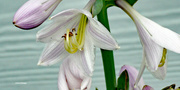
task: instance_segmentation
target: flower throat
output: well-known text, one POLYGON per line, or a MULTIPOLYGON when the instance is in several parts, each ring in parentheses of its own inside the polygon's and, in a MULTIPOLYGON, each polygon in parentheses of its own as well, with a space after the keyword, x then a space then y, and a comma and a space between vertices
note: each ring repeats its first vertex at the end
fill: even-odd
POLYGON ((67 29, 66 34, 63 34, 65 35, 61 37, 64 38, 64 47, 68 52, 73 54, 74 53, 78 51, 76 50, 78 50, 82 51, 83 49, 84 44, 85 40, 85 31, 87 23, 87 17, 83 14, 82 14, 79 24, 77 31, 76 32, 76 28, 73 28, 71 32, 70 29, 67 29))

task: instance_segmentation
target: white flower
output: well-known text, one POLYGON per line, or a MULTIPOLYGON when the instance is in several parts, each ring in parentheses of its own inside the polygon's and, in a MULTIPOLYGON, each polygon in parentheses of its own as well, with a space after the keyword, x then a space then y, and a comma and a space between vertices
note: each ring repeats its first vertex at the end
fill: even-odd
POLYGON ((13 20, 13 24, 17 27, 21 28, 22 29, 31 29, 36 27, 42 24, 51 14, 58 5, 62 0, 28 0, 23 6, 22 5, 15 14, 13 20))
POLYGON ((180 53, 180 35, 168 29, 161 26, 147 18, 141 15, 135 10, 124 0, 117 0, 116 3, 119 7, 123 9, 132 19, 136 25, 140 38, 143 48, 143 52, 144 54, 140 72, 139 73, 137 82, 138 82, 144 70, 144 69, 146 65, 148 69, 156 78, 160 79, 164 79, 166 75, 166 68, 167 64, 166 55, 167 49, 177 53, 180 53))
POLYGON ((77 53, 73 54, 72 53, 70 58, 66 58, 66 61, 65 59, 60 67, 58 81, 58 86, 59 90, 90 90, 91 85, 91 81, 92 81, 90 76, 86 75, 86 73, 83 68, 82 65, 81 58, 80 56, 79 58, 80 53, 81 52, 77 52, 77 53), (78 54, 79 54, 79 55, 76 55, 78 54))
POLYGON ((114 50, 119 48, 118 44, 117 43, 110 34, 109 32, 101 23, 94 19, 89 11, 93 3, 91 0, 83 10, 74 9, 71 9, 63 11, 56 15, 51 18, 53 20, 52 24, 38 32, 37 35, 37 41, 39 41, 47 43, 47 45, 41 55, 38 65, 51 65, 57 62, 65 59, 68 57, 72 59, 74 59, 75 58, 69 56, 72 54, 75 54, 79 52, 82 59, 85 63, 84 65, 83 65, 86 70, 88 74, 91 74, 93 70, 94 60, 95 55, 94 54, 94 46, 104 49, 110 50, 114 50))

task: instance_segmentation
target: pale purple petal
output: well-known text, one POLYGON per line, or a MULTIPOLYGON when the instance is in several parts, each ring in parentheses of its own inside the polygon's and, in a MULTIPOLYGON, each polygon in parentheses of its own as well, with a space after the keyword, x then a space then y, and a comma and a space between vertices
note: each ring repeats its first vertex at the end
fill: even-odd
POLYGON ((125 65, 121 67, 120 74, 119 75, 125 70, 127 70, 129 77, 129 90, 141 90, 143 88, 144 84, 143 78, 140 79, 140 81, 136 87, 134 87, 135 81, 138 74, 138 72, 134 67, 127 65, 125 65))
POLYGON ((138 30, 139 34, 143 47, 145 54, 147 65, 148 68, 152 71, 158 70, 157 69, 159 64, 162 57, 163 49, 162 47, 157 44, 151 39, 151 34, 150 36, 149 32, 146 31, 144 27, 142 27, 140 22, 139 22, 135 19, 136 26, 138 30))
POLYGON ((66 68, 65 71, 66 75, 66 79, 68 83, 69 87, 71 90, 76 89, 80 89, 82 80, 79 76, 80 76, 79 73, 80 75, 78 68, 74 66, 69 66, 71 65, 66 64, 66 68))
POLYGON ((58 41, 64 38, 61 37, 65 34, 65 33, 67 29, 71 29, 76 28, 79 23, 81 17, 81 13, 78 13, 74 11, 71 10, 67 11, 69 10, 65 11, 64 11, 60 13, 53 17, 53 22, 48 26, 39 31, 36 36, 37 37, 37 41, 46 42, 50 42, 56 40, 54 41, 58 41))
POLYGON ((164 80, 166 76, 167 68, 167 60, 166 58, 164 65, 162 67, 158 67, 158 69, 156 71, 152 72, 150 71, 155 78, 162 80, 164 80))
POLYGON ((51 14, 57 6, 61 1, 62 0, 30 0, 28 1, 20 8, 18 10, 15 14, 13 20, 13 24, 18 27, 22 29, 31 29, 36 27, 42 24, 51 14))
POLYGON ((87 77, 89 76, 85 77, 85 78, 81 84, 81 90, 90 90, 91 85, 92 81, 91 77, 87 77))
POLYGON ((63 41, 59 42, 56 41, 48 43, 46 47, 44 49, 41 55, 39 60, 38 65, 42 65, 45 66, 55 64, 57 62, 62 60, 66 58, 69 54, 64 48, 64 41, 62 40, 63 41))
POLYGON ((91 39, 94 45, 98 47, 103 49, 112 50, 118 49, 121 47, 119 47, 117 42, 115 40, 111 35, 109 31, 99 22, 96 20, 92 18, 89 18, 89 21, 87 27, 86 26, 87 30, 86 28, 88 35, 89 33, 89 36, 91 39))
MULTIPOLYGON (((87 74, 84 74, 84 70, 83 70, 81 65, 82 65, 80 58, 79 60, 80 56, 80 53, 78 52, 74 54, 71 54, 68 58, 63 61, 62 65, 64 69, 64 77, 66 80, 67 85, 70 90, 74 90, 72 89, 77 90, 78 88, 78 90, 82 88, 82 90, 84 90, 86 88, 90 88, 89 85, 91 85, 91 77, 85 75, 87 74)), ((62 78, 61 72, 59 75, 59 81, 58 79, 59 85, 58 87, 61 88, 64 86, 62 82, 61 83, 60 75, 62 78)))
POLYGON ((86 10, 90 11, 91 10, 93 6, 96 1, 97 0, 89 0, 88 4, 85 4, 87 5, 83 8, 86 10))
POLYGON ((141 90, 154 90, 151 86, 147 85, 144 85, 143 89, 141 90))
POLYGON ((67 68, 63 65, 60 66, 60 67, 58 81, 58 89, 61 90, 69 90, 68 85, 66 79, 65 72, 65 68, 67 68))
POLYGON ((58 41, 62 39, 61 37, 65 34, 66 30, 68 29, 72 30, 70 29, 76 28, 77 30, 80 20, 80 19, 82 15, 83 14, 87 16, 88 17, 92 17, 92 16, 89 11, 85 10, 71 9, 67 10, 66 10, 59 13, 52 17, 52 18, 50 19, 54 21, 48 26, 38 32, 36 36, 37 37, 37 41, 46 42, 50 42, 56 40, 54 41, 58 41))
POLYGON ((63 20, 64 19, 60 17, 69 18, 68 17, 70 16, 75 15, 73 16, 77 15, 81 14, 79 13, 86 15, 87 17, 91 17, 92 19, 92 16, 90 12, 86 10, 82 9, 67 9, 69 10, 65 10, 53 16, 52 19, 55 20, 55 19, 59 21, 59 20, 63 20), (66 16, 67 16, 67 17, 66 17, 66 16))
POLYGON ((90 42, 92 42, 87 34, 86 35, 85 39, 84 48, 82 52, 81 50, 81 56, 84 69, 87 74, 90 75, 93 73, 94 69, 94 65, 95 61, 94 62, 95 58, 95 50, 94 52, 95 48, 94 45, 90 42))
MULTIPOLYGON (((137 74, 136 81, 135 81, 135 86, 138 86, 138 83, 139 83, 140 79, 141 79, 146 66, 145 52, 143 51, 143 58, 142 58, 141 66, 139 70, 138 75, 137 74)), ((143 49, 144 50, 144 49, 143 49)))

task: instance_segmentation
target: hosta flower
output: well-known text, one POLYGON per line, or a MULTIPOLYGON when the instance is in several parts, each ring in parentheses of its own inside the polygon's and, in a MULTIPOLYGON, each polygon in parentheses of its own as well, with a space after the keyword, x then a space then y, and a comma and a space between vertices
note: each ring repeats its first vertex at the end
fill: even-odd
POLYGON ((15 14, 13 20, 13 24, 17 27, 21 28, 22 29, 31 29, 36 27, 42 24, 51 14, 61 1, 62 0, 30 0, 28 1, 22 6, 18 10, 15 14))
POLYGON ((81 10, 75 9, 71 9, 63 11, 56 15, 51 18, 51 20, 53 20, 52 24, 41 30, 37 33, 37 41, 39 41, 47 43, 47 45, 42 53, 38 64, 41 65, 51 65, 57 62, 58 61, 68 58, 75 59, 69 55, 74 54, 78 55, 77 56, 77 57, 81 57, 83 63, 84 69, 88 69, 85 71, 89 71, 86 73, 90 73, 93 71, 94 59, 94 46, 99 47, 103 49, 111 50, 118 49, 119 47, 117 43, 113 38, 108 31, 102 24, 92 17, 91 13, 89 11, 94 2, 94 0, 92 0, 86 5, 85 9, 81 10), (79 54, 75 54, 77 53, 79 53, 79 54))
POLYGON ((120 74, 118 75, 122 75, 121 74, 125 69, 128 73, 129 79, 129 90, 142 90, 143 86, 145 85, 143 79, 144 78, 141 78, 139 83, 137 84, 139 85, 134 86, 138 73, 138 72, 134 67, 127 65, 125 65, 121 67, 120 74))
MULTIPOLYGON (((67 59, 63 61, 62 65, 60 66, 59 75, 58 82, 58 86, 59 90, 90 90, 91 82, 92 81, 90 76, 86 75, 85 73, 86 73, 82 67, 81 58, 74 54, 71 54, 71 58, 67 58, 67 59)), ((78 54, 77 52, 76 54, 78 54)))
MULTIPOLYGON (((166 66, 167 62, 166 57, 167 49, 177 53, 180 53, 180 35, 168 29, 161 26, 147 18, 141 15, 134 9, 124 0, 117 0, 116 3, 119 7, 123 9, 132 19, 136 25, 140 38, 143 48, 143 54, 144 52, 143 60, 140 72, 138 76, 138 78, 139 80, 144 70, 144 69, 146 65, 148 69, 156 78, 160 79, 164 79, 166 75, 166 66)), ((138 83, 138 80, 137 81, 138 83)))

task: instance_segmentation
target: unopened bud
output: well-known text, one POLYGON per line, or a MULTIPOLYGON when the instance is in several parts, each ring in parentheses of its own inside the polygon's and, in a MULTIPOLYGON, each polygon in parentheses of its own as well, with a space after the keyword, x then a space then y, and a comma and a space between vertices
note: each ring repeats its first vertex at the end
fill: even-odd
POLYGON ((62 0, 30 0, 28 1, 22 6, 18 10, 15 14, 13 19, 13 23, 16 27, 27 30, 30 29, 34 28, 42 24, 51 14, 57 6, 62 0))

